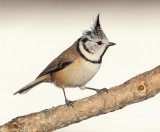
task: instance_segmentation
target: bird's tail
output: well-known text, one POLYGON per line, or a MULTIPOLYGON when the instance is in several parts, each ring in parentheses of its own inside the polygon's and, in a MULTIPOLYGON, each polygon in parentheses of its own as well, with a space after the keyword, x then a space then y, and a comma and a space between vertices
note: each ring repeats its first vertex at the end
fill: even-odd
POLYGON ((23 94, 27 92, 33 88, 35 86, 43 82, 51 82, 51 75, 50 74, 46 74, 46 75, 40 77, 30 83, 22 88, 16 92, 15 91, 14 95, 18 93, 21 94, 23 94))

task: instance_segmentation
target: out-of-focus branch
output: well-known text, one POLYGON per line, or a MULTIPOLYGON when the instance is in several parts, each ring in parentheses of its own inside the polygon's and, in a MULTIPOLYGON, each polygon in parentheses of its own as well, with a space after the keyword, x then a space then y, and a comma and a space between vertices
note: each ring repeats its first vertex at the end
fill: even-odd
POLYGON ((127 81, 123 84, 112 88, 108 90, 108 93, 104 92, 76 101, 73 104, 74 108, 70 107, 66 105, 62 105, 52 108, 20 117, 18 117, 0 127, 0 132, 15 132, 19 131, 26 132, 50 132, 57 129, 82 121, 89 118, 117 110, 122 108, 127 105, 139 102, 145 100, 154 96, 158 93, 160 92, 160 66, 159 66, 152 70, 139 75, 127 81))

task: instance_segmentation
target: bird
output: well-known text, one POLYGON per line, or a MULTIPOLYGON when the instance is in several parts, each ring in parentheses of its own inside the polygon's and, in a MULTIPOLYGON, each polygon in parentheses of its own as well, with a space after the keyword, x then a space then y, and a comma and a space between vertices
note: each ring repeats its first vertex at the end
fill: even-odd
POLYGON ((73 101, 68 100, 67 96, 66 98, 65 88, 73 88, 78 87, 83 90, 84 89, 88 89, 96 91, 98 93, 102 91, 107 91, 107 88, 99 89, 88 87, 86 85, 95 75, 99 69, 102 63, 102 59, 107 49, 111 46, 115 45, 115 43, 109 41, 102 29, 101 24, 100 26, 99 14, 98 14, 95 19, 92 26, 91 25, 91 30, 86 30, 82 32, 82 36, 75 41, 73 45, 72 45, 51 62, 39 75, 36 79, 13 94, 23 94, 27 92, 37 85, 44 82, 54 83, 54 85, 62 89, 64 94, 65 102, 68 106, 72 106, 73 101))

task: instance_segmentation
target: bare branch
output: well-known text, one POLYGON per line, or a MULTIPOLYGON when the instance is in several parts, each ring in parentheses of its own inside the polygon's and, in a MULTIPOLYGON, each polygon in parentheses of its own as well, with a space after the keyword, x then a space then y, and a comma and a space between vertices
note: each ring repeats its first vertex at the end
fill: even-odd
POLYGON ((82 121, 89 118, 117 110, 122 108, 127 105, 145 100, 154 96, 158 93, 160 92, 160 66, 158 66, 158 67, 152 70, 139 75, 127 81, 123 84, 119 86, 114 87, 108 90, 108 93, 104 92, 76 101, 73 104, 74 108, 70 107, 66 105, 61 105, 54 108, 47 109, 36 113, 34 113, 20 117, 18 117, 0 127, 0 132, 14 132, 21 131, 26 132, 30 131, 39 132, 50 132, 57 129, 82 121))

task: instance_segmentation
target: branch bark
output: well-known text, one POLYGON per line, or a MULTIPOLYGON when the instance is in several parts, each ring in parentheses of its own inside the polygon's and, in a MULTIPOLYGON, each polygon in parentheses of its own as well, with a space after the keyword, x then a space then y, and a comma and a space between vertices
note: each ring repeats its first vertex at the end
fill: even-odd
POLYGON ((2 126, 0 126, 0 132, 14 132, 21 131, 26 132, 30 131, 35 132, 50 132, 55 130, 61 128, 65 127, 74 123, 77 123, 86 119, 103 114, 109 113, 122 108, 127 105, 139 102, 145 100, 154 96, 160 92, 160 66, 159 66, 152 70, 139 75, 127 81, 123 84, 118 86, 116 86, 108 90, 108 93, 104 92, 95 95, 79 100, 73 102, 73 104, 74 108, 70 107, 66 105, 62 105, 48 109, 38 112, 15 118, 2 126))

